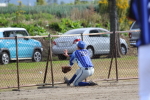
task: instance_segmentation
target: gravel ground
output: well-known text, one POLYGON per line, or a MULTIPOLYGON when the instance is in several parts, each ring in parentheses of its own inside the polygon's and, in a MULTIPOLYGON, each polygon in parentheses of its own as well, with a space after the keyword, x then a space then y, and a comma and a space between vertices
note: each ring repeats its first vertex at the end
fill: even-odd
POLYGON ((96 82, 99 84, 96 86, 92 86, 80 87, 68 86, 67 88, 66 84, 59 84, 54 86, 53 88, 50 86, 46 88, 35 87, 21 88, 20 91, 4 91, 0 92, 0 100, 137 100, 139 99, 138 94, 138 81, 136 80, 120 80, 117 82, 110 81, 108 82, 104 81, 96 82))

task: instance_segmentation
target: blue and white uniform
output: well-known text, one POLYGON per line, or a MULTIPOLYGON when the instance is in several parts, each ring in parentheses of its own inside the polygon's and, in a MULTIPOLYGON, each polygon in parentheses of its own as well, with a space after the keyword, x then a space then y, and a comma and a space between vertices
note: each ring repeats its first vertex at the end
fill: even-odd
POLYGON ((139 74, 139 92, 140 100, 150 100, 150 52, 149 54, 150 48, 150 0, 131 0, 130 10, 129 14, 129 18, 131 18, 135 20, 139 23, 141 31, 140 38, 137 43, 138 49, 138 58, 139 74))
POLYGON ((91 58, 90 58, 88 50, 84 49, 86 44, 82 41, 79 41, 77 45, 79 49, 79 50, 74 51, 72 54, 71 56, 70 54, 70 66, 72 66, 76 61, 79 67, 79 69, 77 69, 75 74, 73 76, 69 81, 69 84, 73 83, 75 87, 76 86, 87 86, 91 84, 92 83, 86 82, 81 82, 84 80, 88 77, 92 75, 93 75, 94 71, 94 67, 92 63, 91 58))
POLYGON ((87 82, 82 82, 83 80, 90 76, 94 73, 94 68, 90 58, 89 55, 88 51, 85 49, 80 49, 82 50, 78 50, 74 51, 72 55, 71 54, 70 62, 70 66, 71 66, 75 63, 73 62, 77 62, 77 63, 80 68, 78 69, 77 70, 75 74, 76 76, 73 82, 74 86, 86 86, 90 84, 87 82))

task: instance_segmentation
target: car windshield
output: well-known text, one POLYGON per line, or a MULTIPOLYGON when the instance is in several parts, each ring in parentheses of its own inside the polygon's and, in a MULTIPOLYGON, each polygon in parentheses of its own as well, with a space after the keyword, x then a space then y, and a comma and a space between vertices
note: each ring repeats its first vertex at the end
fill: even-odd
POLYGON ((132 28, 133 29, 139 29, 139 24, 136 22, 135 22, 132 28))
POLYGON ((64 35, 71 34, 80 34, 84 32, 86 30, 69 30, 71 31, 66 31, 68 32, 64 33, 64 35))
POLYGON ((0 32, 0 38, 4 37, 3 36, 3 32, 0 32))

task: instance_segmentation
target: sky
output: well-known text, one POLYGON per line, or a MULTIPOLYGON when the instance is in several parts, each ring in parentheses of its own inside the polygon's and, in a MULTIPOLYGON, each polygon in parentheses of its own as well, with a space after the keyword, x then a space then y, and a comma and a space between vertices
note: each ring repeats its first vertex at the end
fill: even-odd
MULTIPOLYGON (((36 0, 10 0, 9 1, 9 3, 15 4, 19 4, 18 3, 17 1, 21 1, 24 5, 29 5, 30 3, 31 6, 35 5, 36 0)), ((63 1, 65 3, 70 3, 74 2, 74 0, 57 0, 60 5, 60 2, 63 1)), ((9 0, 4 0, 0 0, 0 3, 5 3, 3 2, 7 1, 9 0)), ((46 1, 48 0, 44 0, 46 1)))

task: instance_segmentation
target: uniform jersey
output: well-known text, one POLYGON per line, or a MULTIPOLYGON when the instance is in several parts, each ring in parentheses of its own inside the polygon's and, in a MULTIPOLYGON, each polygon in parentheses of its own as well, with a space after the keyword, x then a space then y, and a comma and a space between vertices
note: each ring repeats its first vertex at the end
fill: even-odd
POLYGON ((72 66, 76 60, 77 64, 78 62, 79 67, 86 67, 84 68, 89 67, 93 67, 93 65, 91 59, 90 59, 88 51, 85 49, 80 49, 82 50, 77 50, 73 52, 73 54, 69 57, 71 57, 70 60, 70 66, 72 66))
POLYGON ((129 18, 134 19, 138 22, 141 30, 141 32, 139 40, 137 42, 137 46, 150 44, 150 0, 131 0, 130 6, 129 17, 129 18))

